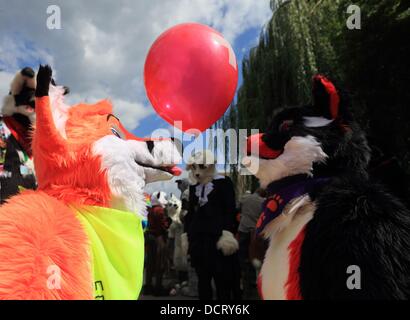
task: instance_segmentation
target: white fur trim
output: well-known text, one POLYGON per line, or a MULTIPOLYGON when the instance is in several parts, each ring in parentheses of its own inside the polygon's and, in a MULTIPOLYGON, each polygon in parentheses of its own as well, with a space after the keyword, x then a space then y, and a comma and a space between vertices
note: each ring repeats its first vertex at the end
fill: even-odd
POLYGON ((49 93, 51 109, 55 126, 62 137, 65 139, 67 138, 65 128, 68 117, 68 112, 71 107, 64 102, 64 95, 65 89, 61 86, 56 86, 50 85, 49 93))
POLYGON ((265 300, 282 300, 286 298, 286 290, 285 285, 288 279, 289 273, 289 247, 292 242, 299 234, 304 227, 313 217, 316 208, 308 196, 302 196, 289 203, 285 208, 282 214, 269 224, 264 231, 264 236, 270 239, 270 243, 260 272, 262 280, 262 292, 265 300))
POLYGON ((294 199, 290 201, 286 208, 281 215, 268 224, 260 234, 266 239, 271 238, 274 234, 278 233, 287 228, 291 221, 294 215, 302 206, 306 205, 306 203, 310 201, 309 195, 305 195, 294 199))
POLYGON ((333 119, 329 119, 322 117, 304 117, 304 125, 307 127, 323 127, 328 125, 334 121, 333 119))
POLYGON ((221 250, 225 256, 229 256, 233 254, 237 251, 238 251, 239 247, 238 241, 237 241, 232 233, 226 230, 223 230, 222 234, 217 243, 217 249, 221 250))
POLYGON ((299 136, 294 136, 285 145, 283 153, 275 159, 267 160, 252 156, 243 157, 242 163, 247 167, 250 172, 256 176, 259 180, 262 188, 266 188, 271 182, 276 181, 282 178, 299 174, 303 174, 312 175, 313 163, 318 163, 326 161, 327 156, 323 151, 319 142, 312 136, 301 137, 299 136))
MULTIPOLYGON (((131 148, 131 141, 126 141, 118 138, 113 135, 108 135, 95 142, 93 146, 93 154, 101 156, 102 162, 102 170, 106 170, 108 181, 113 197, 112 202, 112 206, 119 209, 125 209, 139 215, 145 219, 147 215, 145 199, 143 193, 143 189, 145 185, 145 176, 143 168, 139 166, 135 163, 134 149, 139 147, 131 148)), ((143 147, 143 141, 140 146, 143 147)))
POLYGON ((153 166, 168 165, 175 163, 181 159, 178 151, 171 141, 166 140, 155 142, 152 154, 150 153, 146 144, 144 141, 128 140, 123 140, 113 135, 108 135, 96 141, 93 145, 93 154, 102 158, 102 170, 106 171, 109 185, 112 193, 112 207, 120 209, 125 209, 140 215, 145 219, 147 215, 145 199, 143 192, 145 184, 149 182, 173 178, 171 174, 157 169, 143 167, 137 164, 138 162, 153 166))

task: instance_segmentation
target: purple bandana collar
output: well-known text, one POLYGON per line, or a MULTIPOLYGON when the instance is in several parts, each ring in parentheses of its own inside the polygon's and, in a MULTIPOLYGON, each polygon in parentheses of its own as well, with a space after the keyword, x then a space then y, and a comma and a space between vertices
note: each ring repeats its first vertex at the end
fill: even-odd
POLYGON ((266 189, 268 195, 263 204, 263 211, 256 225, 256 233, 258 234, 272 221, 280 215, 287 204, 292 200, 303 195, 307 194, 316 188, 321 186, 327 182, 330 178, 313 178, 306 175, 294 175, 296 176, 287 177, 278 181, 272 182, 266 189))

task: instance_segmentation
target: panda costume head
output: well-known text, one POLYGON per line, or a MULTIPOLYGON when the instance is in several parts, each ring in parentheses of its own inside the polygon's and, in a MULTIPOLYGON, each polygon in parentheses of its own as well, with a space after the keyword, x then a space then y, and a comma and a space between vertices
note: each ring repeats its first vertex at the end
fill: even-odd
MULTIPOLYGON (((11 83, 9 94, 4 98, 0 113, 4 117, 12 117, 25 126, 35 123, 35 100, 36 78, 36 73, 31 67, 25 67, 16 74, 11 83)), ((69 93, 69 88, 64 86, 64 94, 69 93)), ((55 85, 54 79, 51 84, 55 85)))
POLYGON ((34 123, 35 119, 35 97, 36 79, 35 72, 31 67, 26 67, 17 73, 11 83, 9 94, 4 99, 2 108, 0 113, 4 116, 14 116, 19 122, 34 123))
POLYGON ((162 191, 156 191, 158 192, 154 192, 151 196, 151 202, 153 207, 155 206, 159 206, 163 208, 165 208, 168 202, 166 193, 162 191))
POLYGON ((0 110, 0 203, 18 193, 20 187, 28 189, 34 189, 36 185, 34 174, 34 168, 32 160, 31 143, 31 126, 35 120, 35 97, 36 79, 34 70, 27 66, 17 73, 10 84, 10 91, 4 98, 0 110))
MULTIPOLYGON (((25 67, 16 74, 11 82, 9 92, 4 98, 0 107, 0 203, 4 202, 8 198, 18 193, 19 188, 32 189, 36 188, 36 184, 31 146, 31 132, 32 126, 35 122, 35 103, 36 73, 31 67, 25 67)), ((65 94, 70 91, 65 87, 65 94)))

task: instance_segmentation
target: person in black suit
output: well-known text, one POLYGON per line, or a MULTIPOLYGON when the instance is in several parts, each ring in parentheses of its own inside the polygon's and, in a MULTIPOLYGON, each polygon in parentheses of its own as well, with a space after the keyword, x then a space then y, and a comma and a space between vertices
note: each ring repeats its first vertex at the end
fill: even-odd
POLYGON ((190 172, 190 178, 198 183, 190 187, 189 211, 185 218, 185 230, 188 240, 188 253, 198 276, 198 291, 200 300, 209 300, 213 298, 212 280, 215 281, 217 300, 241 299, 240 284, 240 275, 238 255, 238 243, 234 236, 236 223, 235 219, 236 211, 235 193, 233 183, 229 177, 217 175, 215 165, 214 155, 208 150, 204 151, 196 153, 190 160, 187 168, 190 172))

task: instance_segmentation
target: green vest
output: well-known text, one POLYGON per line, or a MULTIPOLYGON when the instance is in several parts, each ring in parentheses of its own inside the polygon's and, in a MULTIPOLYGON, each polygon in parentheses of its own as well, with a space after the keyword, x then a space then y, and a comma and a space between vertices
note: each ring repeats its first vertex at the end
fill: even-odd
POLYGON ((85 207, 75 208, 78 218, 84 227, 91 245, 92 259, 92 267, 94 278, 94 287, 95 299, 100 300, 108 299, 111 300, 134 300, 138 299, 143 280, 144 254, 144 237, 142 225, 142 219, 130 212, 122 211, 110 208, 91 206, 83 206, 85 207))

